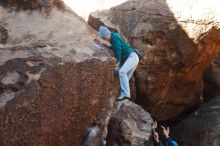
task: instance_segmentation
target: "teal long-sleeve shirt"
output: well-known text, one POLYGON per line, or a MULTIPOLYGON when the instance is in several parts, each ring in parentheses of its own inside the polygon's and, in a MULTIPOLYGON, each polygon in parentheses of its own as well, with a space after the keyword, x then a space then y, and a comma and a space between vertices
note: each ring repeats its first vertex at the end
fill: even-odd
POLYGON ((111 38, 110 42, 111 46, 111 49, 115 51, 115 55, 117 60, 117 62, 126 61, 126 60, 130 54, 130 53, 134 51, 126 41, 125 43, 125 41, 121 36, 119 33, 112 32, 111 34, 111 38))

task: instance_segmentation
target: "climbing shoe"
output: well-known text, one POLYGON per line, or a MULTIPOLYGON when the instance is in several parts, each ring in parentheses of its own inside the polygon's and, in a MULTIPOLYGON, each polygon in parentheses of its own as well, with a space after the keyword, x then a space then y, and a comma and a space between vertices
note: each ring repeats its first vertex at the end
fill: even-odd
POLYGON ((116 101, 116 109, 119 110, 123 103, 126 103, 124 102, 128 101, 128 99, 125 99, 121 101, 116 101))
POLYGON ((115 100, 118 101, 122 101, 130 98, 128 97, 120 96, 115 100))

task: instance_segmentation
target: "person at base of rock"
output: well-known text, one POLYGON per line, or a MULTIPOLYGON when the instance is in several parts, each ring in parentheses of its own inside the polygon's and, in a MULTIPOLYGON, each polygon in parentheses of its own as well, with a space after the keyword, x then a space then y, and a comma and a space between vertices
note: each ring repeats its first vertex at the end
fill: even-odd
MULTIPOLYGON (((160 127, 163 129, 163 133, 166 139, 166 143, 168 143, 165 145, 170 146, 178 146, 178 144, 169 137, 170 130, 168 126, 167 129, 163 126, 160 127)), ((156 132, 155 131, 153 136, 156 143, 156 145, 154 146, 162 146, 164 145, 160 142, 158 133, 156 132)))
POLYGON ((140 53, 132 48, 131 47, 122 37, 119 33, 114 32, 110 32, 108 28, 104 26, 100 26, 99 31, 99 36, 104 40, 109 41, 111 45, 110 48, 115 52, 116 60, 117 58, 117 63, 115 69, 116 72, 119 73, 120 86, 121 88, 120 94, 117 99, 117 108, 119 108, 124 100, 129 99, 130 97, 130 90, 129 81, 138 65, 140 58, 141 58, 140 53), (119 65, 123 64, 122 65, 122 66, 119 65))

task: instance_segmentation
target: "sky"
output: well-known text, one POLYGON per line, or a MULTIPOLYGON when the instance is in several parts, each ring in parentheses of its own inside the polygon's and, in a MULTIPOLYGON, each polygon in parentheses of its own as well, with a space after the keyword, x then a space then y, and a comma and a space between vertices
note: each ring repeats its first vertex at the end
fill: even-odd
MULTIPOLYGON (((220 0, 208 0, 210 1, 204 0, 165 0, 168 4, 170 8, 171 11, 175 12, 175 17, 179 17, 178 14, 182 14, 181 15, 182 18, 187 17, 185 18, 201 19, 204 17, 213 17, 219 20, 220 20, 220 0), (204 8, 204 11, 201 11, 201 8, 204 8), (189 13, 184 12, 184 14, 183 11, 188 11, 189 13), (213 16, 211 15, 214 14, 213 16)), ((109 9, 109 8, 120 4, 129 0, 64 0, 65 3, 75 12, 80 16, 87 20, 90 13, 96 11, 96 10, 109 9)))
POLYGON ((98 10, 107 9, 113 6, 119 5, 120 4, 128 0, 64 0, 65 3, 80 16, 84 18, 86 21, 88 17, 91 12, 98 10))

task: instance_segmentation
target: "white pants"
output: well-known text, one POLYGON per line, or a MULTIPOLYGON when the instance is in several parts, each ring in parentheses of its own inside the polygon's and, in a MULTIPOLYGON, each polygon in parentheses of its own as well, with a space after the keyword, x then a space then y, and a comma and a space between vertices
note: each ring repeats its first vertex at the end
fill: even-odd
POLYGON ((127 59, 121 68, 120 67, 119 74, 120 85, 121 89, 120 96, 127 97, 131 98, 130 97, 130 90, 129 81, 138 65, 139 61, 139 59, 138 55, 134 52, 132 52, 127 59))

